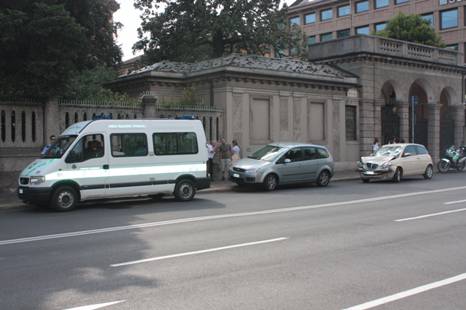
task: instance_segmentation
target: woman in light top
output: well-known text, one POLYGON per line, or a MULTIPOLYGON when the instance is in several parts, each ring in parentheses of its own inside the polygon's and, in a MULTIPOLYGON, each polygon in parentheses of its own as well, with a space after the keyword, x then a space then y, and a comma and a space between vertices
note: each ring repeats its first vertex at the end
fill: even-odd
POLYGON ((233 145, 231 150, 232 152, 232 162, 234 162, 240 159, 240 148, 237 141, 233 139, 232 144, 233 145))

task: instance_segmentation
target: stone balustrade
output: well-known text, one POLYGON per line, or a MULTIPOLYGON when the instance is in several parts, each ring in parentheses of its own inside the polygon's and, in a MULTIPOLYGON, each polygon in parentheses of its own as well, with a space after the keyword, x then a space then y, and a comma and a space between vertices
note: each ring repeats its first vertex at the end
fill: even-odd
POLYGON ((401 58, 405 58, 459 66, 464 65, 464 58, 462 53, 450 49, 440 48, 382 37, 378 36, 372 36, 358 35, 329 41, 312 45, 309 52, 309 60, 316 60, 357 53, 365 52, 369 53, 396 56, 401 58), (325 58, 321 57, 325 54, 325 58))

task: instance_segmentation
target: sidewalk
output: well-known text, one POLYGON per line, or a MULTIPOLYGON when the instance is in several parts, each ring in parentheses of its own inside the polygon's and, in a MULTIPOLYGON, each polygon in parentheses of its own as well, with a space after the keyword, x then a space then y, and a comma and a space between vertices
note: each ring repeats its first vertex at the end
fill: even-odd
MULTIPOLYGON (((0 209, 20 207, 26 206, 16 197, 16 192, 17 180, 16 175, 12 173, 11 175, 6 176, 2 174, 2 180, 0 188, 0 209)), ((216 181, 211 183, 211 188, 200 191, 200 193, 207 193, 224 192, 231 191, 237 184, 227 181, 216 181)), ((339 171, 341 172, 336 172, 334 177, 332 178, 332 182, 359 179, 359 173, 355 171, 339 171)))

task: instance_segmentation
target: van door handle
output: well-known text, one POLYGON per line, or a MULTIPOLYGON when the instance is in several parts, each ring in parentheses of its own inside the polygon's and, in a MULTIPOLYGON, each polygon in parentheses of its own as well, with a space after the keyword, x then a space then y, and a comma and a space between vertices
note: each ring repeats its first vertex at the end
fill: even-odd
POLYGON ((109 170, 109 165, 108 164, 104 164, 102 167, 102 168, 107 170, 108 168, 109 170))

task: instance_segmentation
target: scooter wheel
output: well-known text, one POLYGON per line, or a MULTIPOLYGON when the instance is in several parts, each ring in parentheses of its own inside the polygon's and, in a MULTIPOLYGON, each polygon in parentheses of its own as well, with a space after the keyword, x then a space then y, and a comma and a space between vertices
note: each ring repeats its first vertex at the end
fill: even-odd
POLYGON ((445 173, 449 170, 450 166, 451 165, 447 162, 442 160, 437 164, 439 172, 444 173, 445 173))

